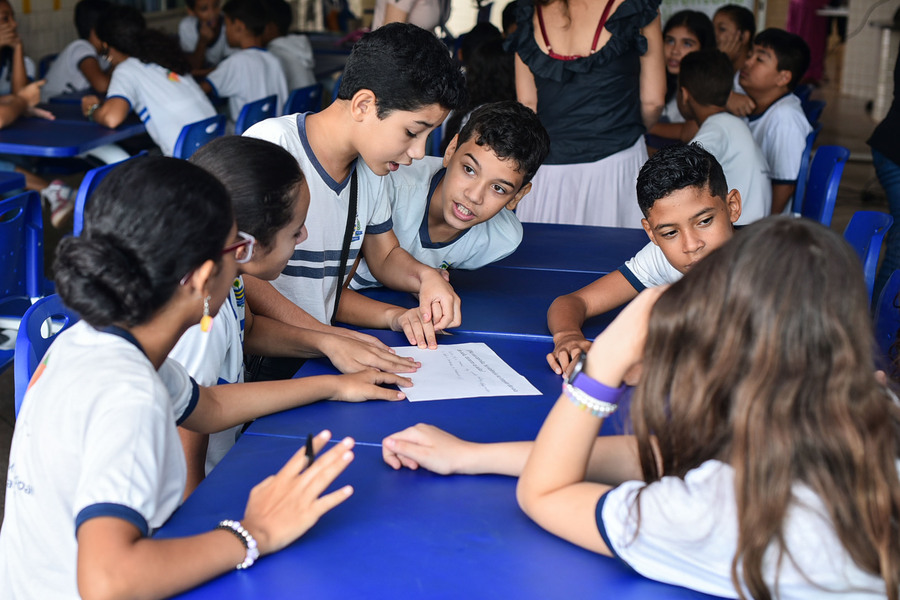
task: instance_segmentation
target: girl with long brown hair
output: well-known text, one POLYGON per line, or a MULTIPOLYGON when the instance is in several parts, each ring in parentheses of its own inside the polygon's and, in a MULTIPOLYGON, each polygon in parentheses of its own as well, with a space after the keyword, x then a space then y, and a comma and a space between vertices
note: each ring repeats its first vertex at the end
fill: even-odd
MULTIPOLYGON (((667 289, 654 288, 639 295, 597 339, 546 420, 535 442, 477 446, 481 470, 521 474, 516 494, 523 510, 546 530, 593 551, 618 558, 647 577, 723 596, 747 598, 807 598, 835 594, 843 598, 900 597, 900 406, 895 396, 875 378, 874 341, 859 259, 838 235, 812 222, 778 216, 752 224, 667 289), (597 436, 604 417, 616 410, 626 372, 639 365, 643 368, 631 405, 634 436, 597 436)), ((448 457, 447 447, 465 457, 473 447, 443 432, 421 429, 416 432, 448 457)), ((407 465, 472 473, 478 469, 432 463, 432 455, 415 462, 397 453, 392 457, 407 465)), ((389 438, 384 456, 399 447, 389 438)))

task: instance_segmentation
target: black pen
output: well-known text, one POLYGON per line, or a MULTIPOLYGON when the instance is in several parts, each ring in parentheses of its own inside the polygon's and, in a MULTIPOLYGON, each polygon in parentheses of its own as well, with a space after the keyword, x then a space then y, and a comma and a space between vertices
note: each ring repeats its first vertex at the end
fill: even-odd
POLYGON ((314 462, 315 458, 315 452, 313 446, 313 439, 314 437, 312 433, 308 433, 306 440, 306 456, 308 460, 308 466, 314 462))

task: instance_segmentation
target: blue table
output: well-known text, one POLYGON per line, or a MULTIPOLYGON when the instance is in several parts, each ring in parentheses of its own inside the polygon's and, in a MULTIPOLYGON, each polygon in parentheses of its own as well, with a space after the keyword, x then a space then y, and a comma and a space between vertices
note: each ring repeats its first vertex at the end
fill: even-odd
MULTIPOLYGON (((616 561, 587 552, 544 531, 526 517, 516 505, 514 478, 495 476, 439 476, 423 471, 394 471, 382 462, 380 449, 358 445, 355 460, 335 483, 354 485, 355 495, 326 515, 305 536, 281 552, 263 558, 248 571, 232 571, 180 597, 189 599, 266 598, 458 599, 463 598, 581 598, 602 596, 614 598, 710 598, 704 594, 647 580, 616 561)), ((157 534, 159 539, 207 532, 224 518, 240 519, 251 487, 275 471, 303 444, 297 439, 245 435, 212 473, 157 534)))
MULTIPOLYGON (((420 422, 427 422, 446 429, 463 438, 478 441, 515 441, 535 438, 545 417, 560 393, 562 379, 548 367, 544 356, 553 348, 551 340, 536 337, 462 333, 440 338, 440 344, 484 342, 514 369, 525 376, 543 395, 460 399, 449 401, 409 402, 372 401, 363 403, 321 402, 257 419, 247 430, 246 434, 303 438, 310 432, 331 428, 336 437, 351 436, 360 442, 379 444, 385 436, 420 422)), ((338 373, 325 358, 307 361, 299 371, 298 376, 338 373)), ((620 411, 604 424, 604 433, 609 434, 625 432, 626 411, 620 411)), ((365 332, 376 336, 390 346, 409 345, 400 333, 370 330, 365 332)))
POLYGON ((104 145, 118 142, 145 132, 145 127, 138 119, 129 119, 117 128, 110 129, 83 119, 80 121, 63 119, 51 121, 34 117, 19 120, 0 131, 0 154, 7 154, 48 157, 71 157, 104 145))
MULTIPOLYGON (((494 332, 512 334, 550 336, 546 318, 548 308, 556 297, 572 292, 590 283, 599 277, 599 273, 580 271, 555 271, 540 269, 507 268, 491 265, 474 271, 456 270, 451 272, 450 282, 461 299, 462 325, 454 331, 465 332, 494 332)), ((365 295, 380 301, 411 308, 418 305, 418 301, 410 294, 382 288, 365 290, 365 295)), ((605 328, 618 311, 613 311, 586 321, 583 330, 587 339, 592 339, 605 328)))
POLYGON ((531 223, 523 223, 524 234, 522 242, 517 250, 508 257, 491 265, 497 267, 573 271, 592 273, 598 276, 616 270, 649 242, 647 234, 641 229, 531 223))

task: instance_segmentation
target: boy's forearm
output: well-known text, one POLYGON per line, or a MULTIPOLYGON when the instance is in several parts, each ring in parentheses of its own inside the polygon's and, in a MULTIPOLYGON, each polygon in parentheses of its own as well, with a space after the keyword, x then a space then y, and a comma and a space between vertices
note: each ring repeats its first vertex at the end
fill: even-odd
POLYGON ((244 348, 246 353, 264 356, 293 357, 308 358, 322 356, 321 343, 322 337, 329 334, 290 325, 267 316, 255 315, 253 319, 253 328, 245 332, 244 348))
POLYGON ((777 215, 782 213, 790 200, 796 188, 796 184, 784 184, 772 183, 772 202, 771 215, 777 215))
POLYGON ((344 288, 337 313, 337 321, 360 327, 376 329, 391 329, 394 312, 405 312, 407 309, 369 298, 353 290, 344 288))
POLYGON ((243 278, 245 289, 246 299, 249 307, 256 316, 266 316, 272 319, 298 327, 323 332, 327 331, 327 326, 314 318, 308 313, 278 292, 270 282, 261 280, 245 274, 243 278))

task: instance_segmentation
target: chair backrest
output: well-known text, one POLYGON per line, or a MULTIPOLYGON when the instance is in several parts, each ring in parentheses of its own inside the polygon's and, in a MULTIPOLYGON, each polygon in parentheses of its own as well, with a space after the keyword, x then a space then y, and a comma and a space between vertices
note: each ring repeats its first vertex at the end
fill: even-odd
POLYGON ((189 159, 196 150, 210 141, 224 135, 227 118, 223 115, 215 115, 215 116, 185 125, 182 129, 175 144, 173 154, 174 158, 189 159))
POLYGON ((801 103, 804 103, 808 101, 813 90, 812 85, 808 84, 801 84, 796 86, 793 93, 801 100, 801 103))
POLYGON ((241 110, 236 121, 235 128, 235 134, 240 135, 254 124, 260 121, 277 116, 278 106, 277 95, 273 95, 245 104, 241 110))
POLYGON ((55 53, 43 56, 39 61, 38 66, 38 79, 44 79, 51 66, 58 56, 59 55, 55 53))
POLYGON ((850 154, 847 148, 839 146, 819 146, 811 165, 801 212, 801 216, 815 220, 826 226, 830 226, 834 210, 838 189, 844 168, 850 154))
POLYGON ((24 298, 35 299, 43 295, 45 287, 44 273, 43 226, 40 195, 32 190, 0 201, 0 302, 14 298, 24 298))
POLYGON ((309 112, 318 112, 321 108, 323 85, 318 83, 306 87, 294 89, 290 94, 284 106, 284 115, 309 112))
POLYGON ((875 317, 874 321, 875 337, 885 361, 884 368, 889 368, 896 358, 897 350, 893 347, 897 339, 897 333, 900 328, 900 300, 898 296, 900 292, 900 270, 894 270, 881 292, 878 302, 875 308, 875 317))
POLYGON ((76 196, 74 212, 73 235, 78 236, 82 232, 84 223, 84 213, 86 204, 97 187, 108 174, 112 170, 119 165, 138 156, 143 156, 147 152, 142 152, 132 157, 118 162, 105 165, 92 169, 86 173, 80 185, 76 196))
POLYGON ((814 126, 817 125, 826 105, 826 101, 816 100, 809 100, 801 104, 807 118, 810 124, 814 126))
POLYGON ((792 212, 796 215, 801 214, 804 195, 809 174, 809 168, 812 149, 818 136, 822 129, 822 125, 817 123, 807 137, 806 144, 803 152, 796 186, 793 196, 792 212))
POLYGON ((846 241, 856 250, 862 262, 869 296, 871 302, 879 258, 884 238, 893 223, 892 215, 886 213, 873 211, 858 211, 852 215, 843 235, 846 241))
POLYGON ((15 377, 15 415, 19 414, 24 396, 33 375, 57 334, 79 320, 76 314, 65 307, 58 295, 52 294, 37 301, 25 312, 16 340, 14 373, 15 377))

